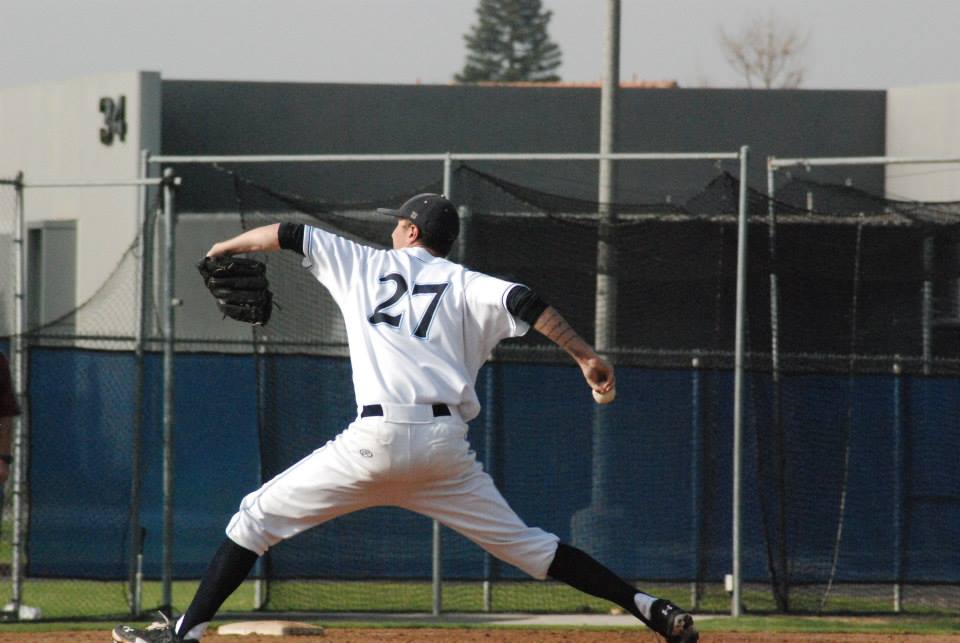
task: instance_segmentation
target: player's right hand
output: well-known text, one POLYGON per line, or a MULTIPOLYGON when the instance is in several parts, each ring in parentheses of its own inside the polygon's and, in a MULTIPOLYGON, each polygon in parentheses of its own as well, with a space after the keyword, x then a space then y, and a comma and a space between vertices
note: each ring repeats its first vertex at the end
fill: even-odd
POLYGON ((607 393, 615 387, 615 377, 613 367, 605 360, 599 356, 594 356, 587 359, 580 363, 581 370, 587 382, 591 389, 600 393, 607 393))

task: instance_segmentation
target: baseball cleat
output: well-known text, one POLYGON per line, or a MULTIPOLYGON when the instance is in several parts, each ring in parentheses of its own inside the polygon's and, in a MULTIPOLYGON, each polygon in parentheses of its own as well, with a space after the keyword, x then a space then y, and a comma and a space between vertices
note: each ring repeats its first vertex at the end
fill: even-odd
POLYGON ((118 625, 112 632, 113 640, 119 643, 199 643, 194 639, 182 639, 175 632, 175 623, 169 619, 161 612, 162 621, 155 622, 144 629, 139 629, 126 625, 118 625))
POLYGON ((653 630, 667 639, 667 643, 695 643, 700 637, 694 625, 692 616, 670 601, 663 599, 657 599, 651 606, 650 625, 653 630))

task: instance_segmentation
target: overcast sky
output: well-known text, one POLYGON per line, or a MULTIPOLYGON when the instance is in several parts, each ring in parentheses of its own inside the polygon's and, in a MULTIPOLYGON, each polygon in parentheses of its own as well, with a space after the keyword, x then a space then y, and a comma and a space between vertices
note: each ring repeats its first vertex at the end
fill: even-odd
MULTIPOLYGON (((116 71, 157 70, 167 79, 211 79, 277 81, 385 83, 447 83, 462 66, 465 52, 463 35, 474 21, 477 0, 35 0, 0 0, 0 88, 116 71)), ((621 79, 677 80, 681 86, 743 87, 722 56, 718 35, 721 28, 734 33, 751 19, 774 11, 779 21, 810 33, 804 61, 807 88, 879 89, 907 85, 960 82, 960 0, 802 0, 798 2, 763 0, 622 0, 621 79)), ((601 78, 606 0, 542 0, 553 13, 549 34, 563 51, 562 79, 570 82, 595 81, 601 78)))

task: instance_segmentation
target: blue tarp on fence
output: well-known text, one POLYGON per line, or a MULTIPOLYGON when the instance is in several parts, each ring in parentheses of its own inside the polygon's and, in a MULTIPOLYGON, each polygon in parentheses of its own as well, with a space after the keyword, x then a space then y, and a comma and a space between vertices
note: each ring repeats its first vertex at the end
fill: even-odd
MULTIPOLYGON (((485 366, 477 382, 481 400, 493 400, 471 425, 470 440, 510 503, 524 519, 590 551, 624 577, 668 580, 719 579, 730 570, 732 376, 731 372, 618 368, 618 401, 597 414, 576 367, 510 363, 485 366)), ((898 376, 784 375, 779 397, 783 432, 775 432, 770 376, 756 373, 748 378, 744 442, 744 578, 766 582, 770 557, 788 556, 795 581, 821 579, 831 567, 837 542, 837 581, 959 582, 960 573, 960 379, 898 376)), ((176 356, 175 498, 174 577, 199 577, 243 495, 336 435, 355 414, 348 361, 342 359, 296 356, 254 356, 184 355, 176 356)), ((114 579, 127 578, 136 363, 129 353, 34 348, 30 355, 31 404, 29 574, 33 576, 114 579)), ((273 577, 430 578, 430 520, 387 507, 346 516, 275 547, 268 563, 273 577)), ((161 556, 161 358, 152 354, 146 357, 143 427, 141 524, 146 527, 145 574, 159 577, 161 556)), ((447 578, 483 578, 484 552, 445 529, 443 571, 447 578)), ((495 572, 503 578, 523 575, 504 565, 495 572)))

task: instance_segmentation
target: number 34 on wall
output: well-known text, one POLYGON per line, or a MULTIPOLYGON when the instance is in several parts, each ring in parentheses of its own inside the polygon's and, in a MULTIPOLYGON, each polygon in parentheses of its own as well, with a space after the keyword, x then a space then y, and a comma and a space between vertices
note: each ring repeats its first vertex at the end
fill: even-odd
POLYGON ((101 98, 99 102, 99 110, 104 116, 103 127, 100 128, 99 135, 101 143, 105 145, 112 145, 115 135, 121 142, 125 141, 125 137, 127 130, 127 124, 125 118, 125 96, 121 95, 116 101, 108 97, 101 98))

